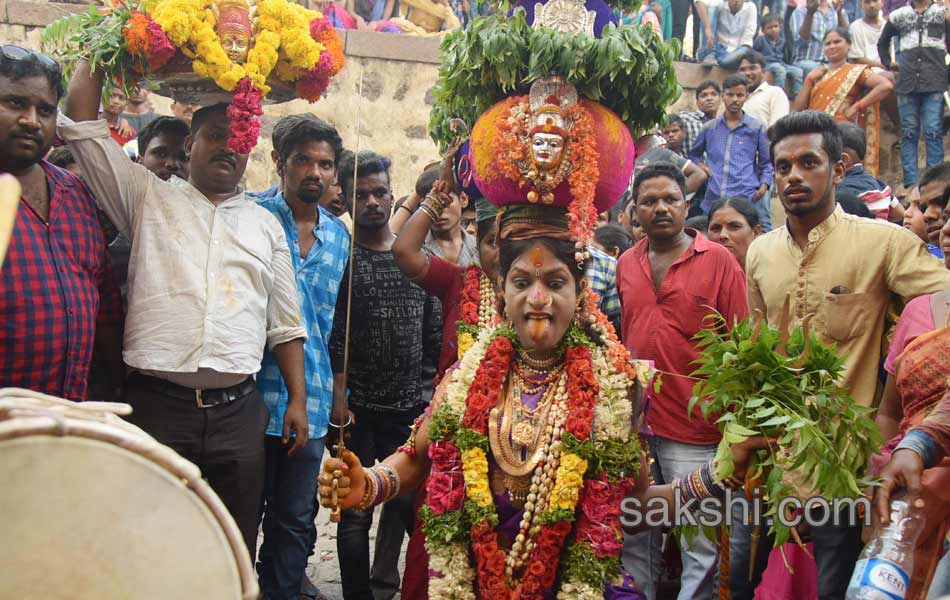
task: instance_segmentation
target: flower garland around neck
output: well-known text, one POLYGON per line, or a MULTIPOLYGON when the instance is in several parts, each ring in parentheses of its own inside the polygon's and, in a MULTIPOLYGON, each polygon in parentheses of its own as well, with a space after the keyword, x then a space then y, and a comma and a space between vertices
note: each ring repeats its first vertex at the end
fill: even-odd
POLYGON ((500 548, 495 530, 499 519, 489 483, 488 440, 489 413, 495 406, 517 353, 517 336, 509 324, 485 328, 451 375, 443 400, 431 418, 429 455, 433 463, 427 485, 428 503, 422 510, 427 548, 431 556, 429 594, 434 599, 539 599, 554 583, 562 563, 559 599, 603 597, 604 586, 618 579, 622 535, 619 522, 620 502, 633 485, 641 458, 637 437, 631 433, 630 375, 616 364, 623 353, 613 350, 618 341, 594 316, 589 325, 603 344, 597 344, 575 324, 564 339, 565 381, 553 400, 560 405, 562 435, 550 443, 545 461, 536 468, 551 476, 527 499, 538 518, 523 526, 516 545, 521 559, 513 570, 511 553, 500 548), (467 560, 471 548, 474 562, 467 560))
POLYGON ((457 336, 458 356, 460 360, 474 344, 481 330, 496 323, 497 319, 496 305, 496 296, 490 279, 479 266, 471 265, 464 271, 460 305, 460 319, 457 324, 457 336))
MULTIPOLYGON (((565 120, 572 123, 569 136, 565 143, 564 153, 555 179, 566 173, 566 179, 570 187, 571 201, 568 207, 569 227, 576 241, 575 245, 581 261, 592 240, 598 214, 594 205, 596 184, 599 179, 599 153, 597 149, 593 120, 589 112, 579 103, 566 109, 565 120)), ((531 162, 531 142, 529 134, 533 121, 533 113, 527 96, 508 97, 499 123, 501 152, 495 163, 505 176, 519 182, 520 187, 528 189, 536 200, 543 198, 543 194, 538 193, 537 183, 526 175, 527 167, 531 162)))
POLYGON ((240 154, 248 154, 256 145, 260 130, 261 102, 271 90, 267 80, 275 70, 279 80, 296 85, 297 95, 315 103, 324 94, 331 80, 344 66, 343 45, 327 18, 288 0, 262 0, 250 5, 255 39, 243 64, 234 63, 228 56, 215 29, 216 19, 213 0, 151 0, 143 4, 144 11, 133 11, 122 32, 135 72, 145 74, 158 72, 178 50, 192 61, 192 70, 198 75, 210 78, 222 89, 233 93, 233 100, 228 110, 233 132, 228 142, 230 148, 240 154))

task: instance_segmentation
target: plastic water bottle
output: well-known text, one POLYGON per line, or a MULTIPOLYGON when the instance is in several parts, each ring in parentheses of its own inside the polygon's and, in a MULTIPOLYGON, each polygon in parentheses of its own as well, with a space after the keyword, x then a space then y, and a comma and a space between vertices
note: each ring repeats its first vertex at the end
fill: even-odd
POLYGON ((898 498, 891 501, 891 522, 877 533, 866 546, 860 555, 846 594, 846 600, 905 600, 908 591, 913 570, 913 553, 916 540, 921 531, 921 518, 905 498, 898 498))

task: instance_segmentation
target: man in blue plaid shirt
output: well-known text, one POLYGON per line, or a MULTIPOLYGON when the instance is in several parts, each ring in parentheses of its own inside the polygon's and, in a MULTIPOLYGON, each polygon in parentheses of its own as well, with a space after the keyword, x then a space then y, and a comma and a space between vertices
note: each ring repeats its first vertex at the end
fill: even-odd
MULTIPOLYGON (((333 404, 333 376, 328 347, 340 285, 349 259, 350 238, 346 226, 336 217, 318 205, 318 201, 335 179, 337 167, 343 151, 342 141, 335 127, 309 114, 286 116, 276 126, 273 134, 276 166, 284 190, 275 196, 258 200, 259 204, 270 211, 282 225, 289 245, 299 293, 303 323, 309 336, 304 347, 309 441, 303 450, 291 456, 281 441, 283 415, 287 407, 288 395, 273 352, 265 352, 257 381, 259 392, 271 414, 267 432, 263 525, 264 540, 259 555, 258 572, 261 590, 268 600, 299 599, 308 557, 315 540, 316 486, 333 404)), ((333 413, 336 424, 347 418, 343 407, 333 413)))

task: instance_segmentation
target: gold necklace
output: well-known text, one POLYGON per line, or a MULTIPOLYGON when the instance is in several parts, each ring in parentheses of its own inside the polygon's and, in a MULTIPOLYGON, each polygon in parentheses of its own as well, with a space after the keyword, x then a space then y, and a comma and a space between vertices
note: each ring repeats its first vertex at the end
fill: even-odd
POLYGON ((535 410, 537 415, 536 424, 520 423, 528 427, 519 427, 517 433, 514 431, 515 419, 513 415, 516 406, 522 404, 517 382, 510 378, 505 393, 503 406, 492 409, 489 415, 489 442, 499 468, 513 476, 522 476, 531 472, 544 458, 551 441, 551 427, 554 423, 549 419, 554 404, 553 400, 564 386, 564 373, 556 384, 552 384, 543 396, 535 410), (520 458, 523 451, 526 458, 520 458), (528 442, 523 445, 519 442, 528 442), (518 448, 513 447, 517 443, 518 448))
POLYGON ((539 373, 549 373, 559 362, 563 360, 563 356, 558 354, 546 359, 537 359, 532 357, 526 352, 522 350, 518 354, 518 360, 524 365, 539 373))

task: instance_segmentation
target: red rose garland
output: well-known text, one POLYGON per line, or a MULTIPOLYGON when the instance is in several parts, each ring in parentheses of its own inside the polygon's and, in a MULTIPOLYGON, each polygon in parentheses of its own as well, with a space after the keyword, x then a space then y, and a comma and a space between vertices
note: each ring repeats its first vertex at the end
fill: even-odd
POLYGON ((249 154, 253 149, 257 141, 261 124, 260 117, 263 113, 261 103, 263 96, 260 90, 255 87, 249 78, 245 77, 237 85, 233 93, 233 98, 227 109, 227 116, 232 126, 232 134, 228 141, 228 148, 239 154, 249 154))
POLYGON ((460 320, 468 325, 477 326, 479 318, 480 296, 481 270, 478 266, 470 266, 465 271, 461 296, 460 309, 460 320))
POLYGON ((506 336, 498 336, 490 344, 484 359, 480 364, 474 380, 468 392, 466 400, 466 410, 462 420, 462 426, 473 430, 483 435, 487 435, 487 428, 489 412, 496 406, 504 379, 509 370, 514 351, 511 341, 506 336))

